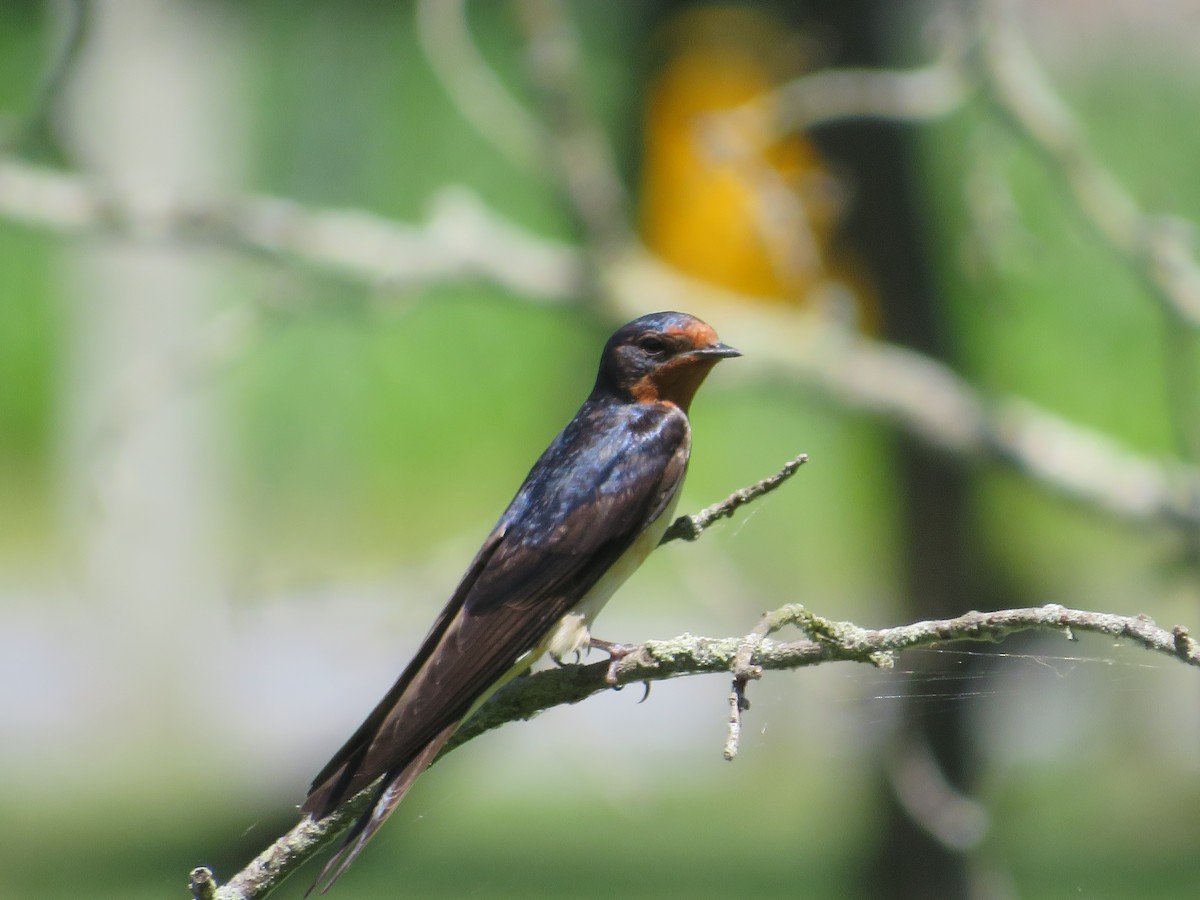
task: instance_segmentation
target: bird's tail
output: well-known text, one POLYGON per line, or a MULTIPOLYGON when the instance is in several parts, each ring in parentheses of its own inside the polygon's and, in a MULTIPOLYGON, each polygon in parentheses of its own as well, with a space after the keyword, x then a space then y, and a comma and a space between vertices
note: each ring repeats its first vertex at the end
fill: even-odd
POLYGON ((395 809, 425 769, 429 767, 460 724, 456 720, 441 731, 423 748, 421 752, 397 772, 385 774, 371 804, 350 829, 339 848, 325 865, 304 896, 308 898, 314 891, 324 894, 346 870, 395 809))

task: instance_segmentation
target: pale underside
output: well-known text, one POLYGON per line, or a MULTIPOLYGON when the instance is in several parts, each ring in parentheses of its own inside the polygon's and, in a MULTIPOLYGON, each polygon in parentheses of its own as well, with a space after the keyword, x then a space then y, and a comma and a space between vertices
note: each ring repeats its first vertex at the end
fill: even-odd
POLYGON ((667 528, 673 520, 682 490, 682 480, 662 513, 652 522, 571 611, 558 622, 534 649, 520 657, 514 666, 472 705, 464 721, 501 687, 536 663, 547 652, 557 661, 579 652, 587 652, 591 643, 590 626, 604 605, 659 544, 667 528))

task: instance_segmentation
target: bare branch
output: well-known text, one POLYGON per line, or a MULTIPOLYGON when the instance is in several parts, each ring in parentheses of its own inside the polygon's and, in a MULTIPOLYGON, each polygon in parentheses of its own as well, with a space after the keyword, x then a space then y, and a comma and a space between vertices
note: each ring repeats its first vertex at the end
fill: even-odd
POLYGON ((582 52, 578 30, 561 0, 519 0, 517 8, 526 39, 527 68, 540 100, 551 159, 585 237, 585 246, 603 257, 629 244, 630 236, 626 207, 627 196, 606 136, 597 124, 587 102, 581 70, 582 52))
POLYGON ((781 134, 851 119, 874 119, 919 123, 931 121, 947 116, 960 108, 970 93, 968 82, 961 69, 959 54, 955 53, 929 66, 907 70, 859 69, 826 69, 799 77, 734 111, 728 115, 754 115, 765 104, 778 110, 776 123, 781 134))
POLYGON ((52 56, 51 63, 41 82, 36 100, 13 143, 22 153, 44 159, 50 157, 60 159, 64 156, 54 125, 54 118, 65 88, 75 73, 89 34, 93 13, 91 5, 83 0, 72 0, 59 6, 61 25, 60 46, 52 56))
POLYGON ((849 119, 880 119, 918 123, 946 116, 960 108, 969 94, 964 64, 966 40, 946 27, 946 36, 940 43, 940 60, 926 67, 906 70, 882 69, 821 69, 801 76, 738 105, 696 117, 695 138, 715 166, 724 167, 751 196, 754 227, 775 271, 797 285, 826 280, 819 234, 823 230, 817 206, 828 204, 828 197, 839 192, 830 176, 807 172, 803 184, 779 169, 776 157, 779 142, 801 130, 849 119))
POLYGON ((1178 217, 1149 215, 1143 212, 1119 181, 1100 164, 1088 146, 1078 123, 1050 86, 1002 3, 991 0, 984 5, 980 63, 988 94, 1007 122, 1049 165, 1088 225, 1140 278, 1170 315, 1192 328, 1200 327, 1200 271, 1189 244, 1192 228, 1178 217))
POLYGON ((541 124, 508 90, 488 65, 471 36, 466 12, 467 0, 419 0, 416 5, 416 33, 427 62, 464 119, 516 166, 527 171, 539 171, 544 158, 542 147, 544 136, 541 124))
POLYGON ((957 789, 942 770, 925 735, 907 730, 889 743, 885 760, 886 770, 897 800, 913 822, 951 852, 964 852, 978 847, 988 834, 990 818, 984 805, 957 789))
MULTIPOLYGON (((746 688, 749 681, 761 678, 763 669, 753 662, 765 638, 787 626, 797 624, 802 607, 792 606, 764 614, 757 626, 740 642, 732 664, 733 679, 730 696, 730 716, 728 724, 728 734, 722 755, 728 761, 732 761, 740 750, 741 714, 750 709, 750 703, 746 695, 746 688)), ((798 457, 799 462, 803 462, 804 458, 798 457)))
POLYGON ((805 372, 804 378, 843 402, 887 418, 930 445, 964 458, 999 459, 1036 484, 1069 500, 1128 521, 1158 521, 1178 527, 1200 524, 1200 506, 1196 501, 1200 472, 1186 465, 1168 466, 1135 453, 1106 434, 1080 426, 1015 397, 986 401, 958 374, 926 357, 900 347, 851 337, 841 348, 809 346, 812 354, 797 354, 791 367, 805 372))
MULTIPOLYGON (((1193 466, 1200 465, 1200 386, 1196 383, 1200 364, 1200 268, 1193 251, 1195 226, 1179 217, 1144 213, 1120 181, 1097 160, 1075 118, 1054 92, 1014 22, 1011 4, 1001 0, 983 2, 979 66, 989 98, 1013 131, 1042 158, 1085 223, 1146 288, 1165 315, 1165 359, 1168 411, 1182 457, 1193 466)), ((1189 537, 1194 555, 1200 554, 1200 532, 1194 524, 1189 537)), ((1200 505, 1200 488, 1192 484, 1191 506, 1200 505)))
POLYGON ((747 677, 735 675, 729 697, 729 705, 728 734, 723 751, 724 760, 730 761, 734 760, 739 750, 743 712, 749 710, 749 702, 745 695, 745 689, 748 682, 747 677))
MULTIPOLYGON (((842 405, 884 417, 921 440, 960 458, 1001 461, 1040 487, 1121 520, 1191 528, 1200 526, 1200 472, 1194 466, 1164 464, 1133 452, 1105 434, 1085 428, 1017 398, 986 399, 948 367, 915 352, 858 335, 827 318, 764 305, 694 281, 638 252, 610 262, 605 276, 613 292, 614 315, 628 317, 644 313, 647 296, 663 307, 680 306, 716 322, 736 311, 740 346, 755 363, 754 373, 777 371, 824 393, 842 405)), ((536 236, 488 209, 466 190, 440 193, 426 225, 405 225, 363 211, 309 209, 284 199, 253 195, 225 202, 186 200, 144 190, 133 190, 0 157, 0 218, 67 233, 126 235, 142 239, 210 242, 268 258, 297 263, 375 286, 408 288, 460 279, 484 278, 531 302, 560 302, 579 295, 587 265, 578 249, 536 236)))
POLYGON ((256 194, 227 200, 200 200, 165 194, 147 187, 123 186, 27 164, 12 158, 0 158, 0 217, 57 231, 112 234, 153 241, 203 242, 231 246, 243 252, 301 264, 368 284, 396 289, 463 279, 486 279, 531 300, 557 300, 577 287, 581 270, 578 255, 572 248, 535 236, 490 211, 465 190, 445 189, 436 197, 426 226, 404 225, 361 210, 311 210, 289 200, 256 194))
MULTIPOLYGON (((762 670, 788 670, 835 661, 852 661, 890 668, 896 652, 954 641, 998 641, 1022 631, 1093 632, 1135 644, 1200 668, 1200 646, 1182 625, 1166 631, 1144 616, 1131 617, 1053 606, 968 613, 958 617, 882 629, 865 629, 851 623, 824 619, 793 603, 767 615, 756 630, 764 633, 749 662, 762 670), (786 624, 798 624, 810 637, 789 641, 772 641, 765 634, 786 624)), ((585 665, 570 665, 538 672, 505 685, 464 724, 442 754, 505 723, 532 718, 549 708, 578 702, 608 689, 609 661, 585 665)), ((330 844, 371 799, 369 787, 319 824, 306 817, 215 894, 216 900, 253 900, 264 897, 300 866, 330 844)), ((693 675, 735 672, 745 644, 745 638, 707 638, 686 634, 668 641, 649 641, 618 661, 614 668, 618 686, 693 675)))
POLYGON ((730 518, 738 508, 776 489, 792 476, 808 459, 807 454, 802 453, 784 465, 781 471, 754 484, 738 490, 719 503, 709 507, 696 514, 680 516, 668 527, 659 545, 678 539, 693 542, 711 525, 724 518, 730 518))

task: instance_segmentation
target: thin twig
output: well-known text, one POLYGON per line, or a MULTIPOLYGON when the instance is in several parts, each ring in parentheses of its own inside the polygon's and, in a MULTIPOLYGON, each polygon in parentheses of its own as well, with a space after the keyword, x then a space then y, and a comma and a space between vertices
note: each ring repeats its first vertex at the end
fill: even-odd
POLYGON ((429 65, 449 97, 466 121, 517 167, 532 172, 540 171, 544 160, 542 127, 535 117, 503 84, 489 66, 472 38, 467 17, 467 0, 418 0, 415 10, 416 35, 429 65))
POLYGON ((990 819, 985 806, 953 785, 942 769, 925 735, 910 728, 889 743, 885 757, 885 765, 890 783, 897 800, 911 820, 950 852, 959 853, 977 848, 989 833, 990 819))
POLYGON ((948 36, 941 41, 940 60, 926 67, 913 69, 822 69, 810 72, 735 106, 697 116, 694 126, 696 144, 704 148, 710 165, 729 170, 723 173, 713 170, 713 177, 732 177, 751 195, 755 235, 771 258, 772 268, 790 283, 807 284, 821 280, 823 268, 820 213, 813 212, 838 190, 830 186, 835 179, 816 170, 807 171, 803 184, 778 168, 778 143, 802 130, 850 119, 877 119, 921 123, 947 116, 961 108, 969 94, 963 63, 966 41, 945 28, 948 36), (811 202, 817 194, 826 197, 824 201, 811 202))
POLYGON ((745 695, 746 677, 735 675, 733 679, 729 699, 729 713, 727 738, 723 750, 723 758, 729 762, 735 759, 739 749, 742 723, 741 714, 749 709, 749 702, 745 695))
POLYGON ((630 242, 626 192, 606 137, 589 108, 581 72, 582 50, 577 28, 561 0, 519 0, 517 8, 525 36, 527 68, 541 105, 549 154, 583 234, 585 246, 598 257, 597 264, 630 242))
MULTIPOLYGON (((1012 5, 1006 0, 989 0, 981 5, 979 68, 989 98, 1005 122, 1045 163, 1083 221, 1144 286, 1164 315, 1164 354, 1168 410, 1181 457, 1191 466, 1200 465, 1200 388, 1197 363, 1200 358, 1200 266, 1193 251, 1195 227, 1177 216, 1148 214, 1140 208, 1133 196, 1093 153, 1080 126, 1067 107, 1055 93, 1015 23, 1012 5)), ((1193 524, 1188 535, 1193 556, 1200 559, 1200 526, 1193 524)), ((1200 487, 1191 485, 1191 505, 1200 504, 1200 487)))
POLYGON ((1081 129, 1064 103, 1054 93, 1002 2, 990 0, 982 5, 985 14, 981 29, 980 68, 988 95, 1006 122, 1053 168, 1058 183, 1064 186, 1085 221, 1149 288, 1168 313, 1193 328, 1200 327, 1200 268, 1189 246, 1190 227, 1176 217, 1146 215, 1115 176, 1102 166, 1088 146, 1081 129))
MULTIPOLYGON (((740 643, 732 663, 733 678, 730 697, 730 715, 728 723, 728 734, 723 750, 723 757, 728 761, 732 761, 739 751, 741 728, 741 714, 750 709, 750 703, 746 695, 748 681, 762 678, 762 668, 753 662, 764 639, 789 624, 795 624, 803 619, 804 607, 797 605, 789 605, 773 612, 765 613, 759 623, 740 643)), ((803 455, 788 465, 797 465, 806 459, 803 455)), ((783 473, 776 477, 781 484, 783 473)))
POLYGON ((742 506, 778 488, 796 473, 800 467, 808 461, 807 454, 802 453, 790 461, 777 473, 731 494, 724 500, 707 508, 696 514, 680 516, 668 527, 660 541, 660 545, 676 540, 694 541, 711 525, 724 518, 729 518, 742 506))
POLYGON ((55 116, 65 88, 75 74, 90 32, 93 11, 87 0, 72 0, 64 4, 59 4, 63 21, 60 47, 54 55, 50 66, 43 78, 33 107, 26 117, 21 132, 14 142, 21 153, 32 156, 61 160, 64 155, 54 125, 55 116))
POLYGON ((764 107, 777 110, 776 125, 782 134, 847 120, 872 119, 921 123, 945 117, 960 109, 971 91, 957 58, 949 58, 924 67, 907 70, 870 69, 828 69, 801 76, 730 112, 730 116, 754 116, 764 107))

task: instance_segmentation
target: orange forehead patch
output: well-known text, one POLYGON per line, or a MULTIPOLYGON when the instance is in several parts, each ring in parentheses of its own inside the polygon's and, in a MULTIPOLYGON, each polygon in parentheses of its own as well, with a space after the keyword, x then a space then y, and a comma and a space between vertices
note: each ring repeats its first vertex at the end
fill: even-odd
POLYGON ((692 347, 706 347, 718 341, 718 336, 714 329, 702 321, 696 319, 682 328, 667 328, 666 334, 674 336, 681 336, 686 338, 692 347))

